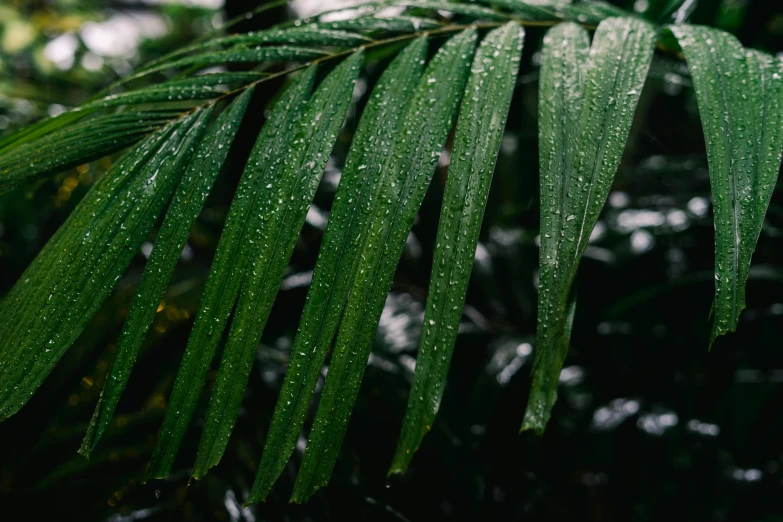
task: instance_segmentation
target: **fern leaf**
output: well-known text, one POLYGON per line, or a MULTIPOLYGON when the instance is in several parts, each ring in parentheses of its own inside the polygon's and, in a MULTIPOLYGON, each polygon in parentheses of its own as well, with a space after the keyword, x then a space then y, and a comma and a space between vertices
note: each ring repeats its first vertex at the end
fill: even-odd
POLYGON ((262 220, 260 204, 267 183, 279 175, 284 154, 293 135, 295 121, 310 94, 316 71, 316 67, 308 67, 294 82, 275 105, 256 142, 245 167, 237 192, 232 202, 210 271, 194 325, 175 380, 163 424, 146 473, 146 478, 165 478, 168 474, 197 404, 200 392, 231 312, 234 306, 252 254, 261 239, 258 232, 262 220))
POLYGON ((556 399, 559 376, 567 352, 570 333, 570 311, 574 306, 572 289, 580 259, 607 196, 622 154, 653 52, 657 32, 648 24, 635 18, 609 18, 598 25, 589 56, 585 61, 586 36, 578 27, 568 24, 555 27, 547 35, 540 87, 539 124, 542 204, 538 331, 532 386, 522 428, 542 433, 556 399))
POLYGON ((401 434, 389 473, 404 473, 419 444, 432 425, 439 407, 455 342, 492 176, 499 151, 518 71, 525 31, 518 24, 512 22, 489 33, 481 43, 474 59, 459 115, 441 213, 425 314, 414 379, 401 434))
POLYGON ((382 75, 365 108, 345 164, 320 251, 297 334, 293 346, 286 376, 269 430, 256 480, 248 500, 252 502, 263 501, 294 450, 322 366, 337 329, 357 266, 360 241, 366 234, 369 212, 376 199, 381 177, 393 155, 393 144, 397 138, 398 123, 421 75, 426 54, 426 39, 418 39, 399 54, 382 75))
POLYGON ((22 276, 2 305, 0 330, 6 342, 0 354, 0 420, 15 413, 29 398, 97 310, 122 274, 172 193, 205 126, 209 111, 198 111, 154 135, 133 151, 93 188, 22 276))
POLYGON ((346 114, 363 59, 363 52, 359 51, 340 64, 319 86, 299 120, 283 169, 263 198, 262 209, 264 219, 261 229, 261 242, 243 285, 211 397, 205 426, 200 443, 193 476, 199 479, 211 467, 218 463, 225 449, 238 414, 258 344, 290 257, 346 114))
POLYGON ((749 60, 755 70, 749 71, 746 52, 736 38, 722 31, 700 26, 679 25, 669 27, 680 44, 689 65, 695 88, 706 142, 715 217, 715 295, 713 307, 714 316, 710 344, 719 336, 736 329, 740 313, 745 308, 745 288, 752 255, 780 165, 780 152, 783 147, 780 122, 780 72, 776 80, 770 60, 758 60, 762 55, 756 54, 749 60))
POLYGON ((476 30, 470 29, 449 40, 432 59, 404 117, 401 133, 403 140, 398 146, 387 177, 372 212, 370 224, 361 249, 359 269, 353 283, 333 354, 325 386, 292 497, 293 502, 304 501, 323 485, 327 483, 338 454, 353 404, 355 400, 375 331, 395 269, 417 212, 452 124, 463 91, 476 38, 476 30))
POLYGON ((249 88, 233 102, 207 130, 193 157, 177 189, 155 242, 117 346, 115 356, 109 369, 106 381, 81 448, 79 452, 88 457, 109 424, 136 359, 137 353, 152 322, 162 296, 196 219, 227 156, 229 148, 241 122, 253 90, 249 88))

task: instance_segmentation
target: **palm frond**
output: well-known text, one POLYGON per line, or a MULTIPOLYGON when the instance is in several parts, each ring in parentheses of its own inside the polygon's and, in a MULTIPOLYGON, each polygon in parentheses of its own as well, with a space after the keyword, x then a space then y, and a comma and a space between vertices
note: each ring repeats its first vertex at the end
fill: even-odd
MULTIPOLYGON (((522 428, 543 431, 556 401, 559 376, 567 354, 576 307, 575 283, 579 264, 619 166, 659 35, 679 45, 692 74, 707 147, 716 221, 715 316, 711 340, 737 327, 751 260, 775 184, 783 150, 783 60, 744 47, 720 30, 683 24, 662 28, 604 2, 553 0, 483 0, 481 4, 419 0, 389 0, 352 8, 355 17, 334 21, 324 14, 252 33, 212 35, 150 63, 79 107, 0 139, 0 193, 124 149, 129 149, 87 193, 0 304, 0 420, 21 409, 101 306, 168 205, 81 451, 89 456, 110 423, 141 346, 189 234, 227 158, 258 85, 285 81, 255 142, 232 201, 145 478, 166 478, 193 419, 206 378, 231 319, 192 474, 199 479, 221 460, 236 421, 257 348, 299 234, 347 114, 367 56, 390 60, 370 92, 352 139, 256 477, 248 502, 264 501, 295 449, 320 375, 331 350, 328 372, 291 500, 304 501, 330 480, 394 273, 444 147, 451 152, 417 364, 401 435, 389 473, 403 473, 436 417, 447 380, 487 198, 519 71, 525 25, 549 27, 541 54, 538 119, 541 207, 538 324, 532 387, 522 428)), ((525 164, 520 175, 533 175, 525 164)))

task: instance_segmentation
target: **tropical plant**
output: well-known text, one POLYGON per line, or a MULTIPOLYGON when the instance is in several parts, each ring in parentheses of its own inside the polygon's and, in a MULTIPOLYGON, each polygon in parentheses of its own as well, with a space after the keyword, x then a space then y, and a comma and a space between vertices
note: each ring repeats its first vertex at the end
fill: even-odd
POLYGON ((668 22, 683 2, 674 1, 652 21, 601 2, 487 0, 485 4, 395 0, 365 4, 353 17, 330 21, 329 13, 256 32, 214 35, 154 61, 79 107, 0 139, 0 190, 4 191, 124 149, 130 149, 93 186, 0 304, 0 419, 10 417, 25 404, 104 302, 160 216, 162 221, 80 452, 88 458, 108 427, 182 249, 241 128, 254 92, 266 84, 285 83, 279 94, 264 101, 270 110, 244 169, 225 224, 145 478, 166 478, 194 415, 197 399, 228 329, 192 476, 199 479, 221 459, 238 415, 257 346, 288 263, 352 99, 362 94, 355 84, 371 63, 388 62, 369 93, 347 155, 280 393, 248 503, 264 500, 296 447, 322 367, 329 355, 328 373, 291 500, 304 501, 329 480, 360 385, 373 338, 398 263, 440 157, 448 150, 449 164, 415 375, 398 445, 389 473, 403 473, 436 417, 452 355, 490 185, 515 88, 527 26, 549 26, 540 53, 538 121, 541 204, 538 326, 532 385, 522 428, 543 432, 555 402, 576 303, 574 287, 578 267, 621 160, 650 65, 657 53, 687 61, 697 96, 708 156, 715 217, 715 291, 711 342, 737 327, 751 258, 776 181, 783 149, 783 59, 742 47, 732 35, 713 28, 668 22), (153 86, 132 87, 138 79, 154 75, 165 77, 153 86))

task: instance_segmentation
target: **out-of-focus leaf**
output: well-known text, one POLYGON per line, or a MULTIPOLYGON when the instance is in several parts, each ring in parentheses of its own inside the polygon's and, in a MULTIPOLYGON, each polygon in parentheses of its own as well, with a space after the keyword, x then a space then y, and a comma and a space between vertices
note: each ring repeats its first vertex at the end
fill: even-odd
POLYGON ((146 478, 166 478, 197 405, 199 394, 234 305, 252 255, 261 240, 260 231, 262 221, 261 204, 268 179, 275 179, 281 171, 284 154, 293 135, 295 122, 310 94, 316 71, 316 67, 310 67, 290 86, 276 104, 261 131, 247 162, 235 196, 232 202, 210 271, 196 318, 174 384, 165 418, 146 474, 146 478))

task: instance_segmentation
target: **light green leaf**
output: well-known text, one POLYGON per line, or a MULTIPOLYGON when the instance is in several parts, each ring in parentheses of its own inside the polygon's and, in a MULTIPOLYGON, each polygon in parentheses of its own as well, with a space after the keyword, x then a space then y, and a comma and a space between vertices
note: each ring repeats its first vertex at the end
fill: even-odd
POLYGON ((557 9, 558 5, 554 1, 548 4, 534 3, 529 1, 519 0, 480 0, 482 3, 508 10, 520 16, 523 20, 534 21, 546 21, 558 19, 557 9))
POLYGON ((101 305, 133 257, 171 195, 205 126, 209 111, 198 111, 153 135, 118 163, 88 194, 28 268, 0 306, 0 332, 7 341, 0 351, 0 419, 13 415, 26 402, 101 305))
POLYGON ((395 4, 418 8, 449 12, 470 17, 477 20, 507 20, 511 17, 506 14, 481 6, 468 4, 454 3, 446 1, 426 0, 414 0, 410 1, 402 1, 395 4))
POLYGON ((458 330, 490 184, 501 142, 519 68, 524 32, 517 23, 511 22, 487 34, 480 45, 473 61, 459 116, 440 218, 422 333, 411 392, 401 434, 389 473, 404 473, 414 453, 433 423, 439 407, 458 330))
POLYGON ((165 478, 168 474, 198 402, 199 395, 229 317, 234 306, 251 257, 261 239, 259 231, 262 223, 261 203, 266 181, 278 176, 282 168, 282 159, 293 135, 295 122, 310 94, 317 67, 310 67, 302 73, 277 102, 262 129, 247 162, 235 196, 232 202, 210 271, 194 325, 177 374, 162 427, 145 478, 165 478))
POLYGON ((745 307, 745 288, 752 255, 780 166, 780 156, 783 146, 781 124, 781 70, 779 64, 759 53, 750 54, 746 60, 746 52, 736 38, 725 32, 701 26, 677 25, 669 28, 679 42, 689 66, 695 89, 706 143, 715 217, 715 297, 713 307, 714 316, 710 344, 719 336, 736 329, 740 313, 745 307))
POLYGON ((476 39, 476 31, 470 28, 445 43, 432 60, 416 90, 398 133, 403 139, 397 146, 393 161, 384 177, 361 248, 360 263, 353 282, 329 368, 329 372, 291 501, 305 501, 319 488, 327 483, 339 451, 364 370, 380 315, 407 237, 431 179, 439 156, 453 122, 465 85, 476 39))
POLYGON ((137 353, 152 322, 166 287, 195 221, 225 160, 252 94, 252 87, 243 93, 210 126, 198 146, 177 189, 157 237, 126 321, 98 403, 79 453, 88 457, 109 424, 136 360, 137 353))
POLYGON ((230 45, 234 44, 253 45, 258 45, 274 43, 299 44, 305 44, 327 46, 354 46, 363 44, 372 41, 365 36, 341 30, 326 28, 313 24, 281 29, 275 29, 230 35, 206 42, 215 45, 230 45))
POLYGON ((247 501, 254 502, 263 501, 285 466, 296 445, 320 371, 337 329, 357 266, 361 240, 366 234, 369 212, 375 201, 384 169, 391 162, 400 119, 421 76, 426 55, 426 39, 417 39, 398 55, 381 76, 370 97, 353 139, 353 144, 347 158, 321 247, 285 378, 270 426, 256 480, 247 501))
POLYGON ((541 238, 537 344, 533 369, 533 381, 522 428, 543 432, 556 399, 559 376, 567 351, 575 302, 572 289, 580 260, 607 196, 624 148, 654 50, 656 31, 648 24, 636 18, 610 18, 600 23, 587 59, 587 34, 574 24, 562 24, 550 30, 545 40, 539 91, 539 127, 541 186, 541 238))
POLYGON ((561 5, 558 11, 562 17, 575 22, 590 24, 597 24, 606 19, 612 17, 627 17, 633 14, 609 3, 601 1, 593 0, 594 1, 561 5))
POLYGON ((242 287, 235 314, 214 386, 193 472, 195 478, 201 478, 209 468, 217 464, 222 456, 237 418, 259 341, 286 268, 346 114, 363 60, 363 52, 358 51, 335 68, 319 86, 299 119, 285 159, 284 167, 278 176, 265 179, 267 190, 262 194, 261 209, 263 216, 259 246, 242 287))
POLYGON ((317 26, 335 29, 366 31, 413 32, 435 28, 441 26, 438 22, 428 18, 401 15, 390 17, 383 17, 372 15, 368 15, 355 18, 343 20, 324 22, 317 22, 317 26))

